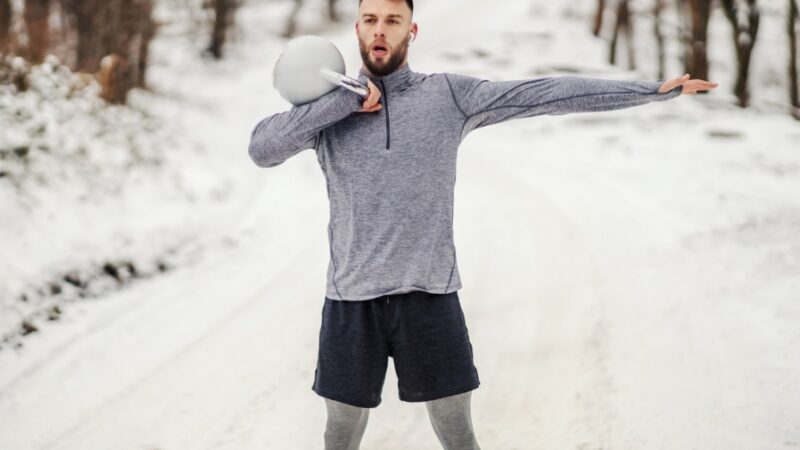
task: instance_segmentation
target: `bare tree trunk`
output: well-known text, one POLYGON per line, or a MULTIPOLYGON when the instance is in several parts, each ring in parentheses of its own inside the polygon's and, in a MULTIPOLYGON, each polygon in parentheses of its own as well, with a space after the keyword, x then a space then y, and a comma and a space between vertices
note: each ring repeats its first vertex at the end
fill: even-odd
POLYGON ((229 24, 229 15, 232 11, 231 0, 213 0, 214 18, 214 22, 212 28, 212 32, 211 41, 207 50, 215 59, 221 59, 224 45, 229 24))
POLYGON ((624 11, 625 23, 624 21, 626 42, 628 53, 628 66, 629 70, 636 70, 635 43, 633 24, 633 19, 630 10, 630 2, 626 0, 623 3, 625 4, 624 11))
POLYGON ((85 0, 59 0, 66 20, 66 27, 73 36, 74 42, 72 49, 74 53, 71 66, 74 71, 84 66, 84 61, 87 59, 89 52, 85 49, 89 46, 85 45, 91 40, 85 34, 91 31, 91 27, 87 20, 87 14, 83 12, 86 6, 84 6, 85 0))
POLYGON ((52 0, 50 15, 52 24, 53 18, 57 19, 50 30, 50 43, 49 52, 57 57, 63 63, 71 67, 74 65, 74 52, 75 38, 71 24, 71 19, 68 13, 64 10, 64 6, 61 0, 52 0))
POLYGON ((107 84, 100 83, 104 86, 103 97, 110 103, 124 103, 130 83, 130 63, 128 50, 131 38, 129 32, 130 26, 129 7, 133 0, 95 0, 104 4, 98 9, 93 21, 94 28, 93 32, 100 45, 95 55, 100 59, 100 79, 108 80, 107 84))
MULTIPOLYGON (((94 3, 95 10, 88 10, 92 17, 92 29, 91 33, 95 44, 93 50, 93 59, 99 64, 102 59, 109 54, 116 53, 121 57, 119 50, 122 46, 121 43, 125 39, 123 27, 123 10, 125 5, 129 0, 90 0, 89 3, 94 3)), ((93 67, 92 70, 97 71, 99 67, 93 67)), ((124 65, 125 61, 120 64, 124 65)))
POLYGON ((73 70, 92 73, 98 71, 100 67, 100 59, 108 53, 112 43, 105 40, 102 29, 110 26, 115 28, 119 25, 112 20, 110 24, 107 19, 111 19, 108 12, 119 0, 61 0, 62 6, 70 20, 70 26, 74 29, 76 37, 75 54, 75 63, 73 70))
POLYGON ((11 47, 11 23, 13 10, 12 9, 10 0, 0 0, 0 55, 4 55, 10 53, 11 47))
POLYGON ((666 66, 666 59, 665 42, 661 26, 662 11, 666 8, 666 0, 655 0, 653 12, 654 12, 654 34, 657 47, 658 69, 657 77, 660 79, 665 79, 666 66))
POLYGON ((294 0, 294 7, 287 20, 287 25, 285 30, 282 35, 283 37, 288 38, 294 36, 296 29, 296 24, 297 16, 303 4, 303 0, 294 0))
POLYGON ((691 40, 689 48, 689 57, 687 60, 688 64, 685 71, 690 74, 692 78, 708 79, 708 65, 707 46, 708 24, 711 8, 712 0, 688 0, 690 8, 692 28, 691 29, 691 40))
POLYGON ((631 70, 635 70, 634 45, 631 30, 631 20, 628 0, 619 0, 617 7, 616 20, 610 46, 609 60, 610 64, 616 64, 616 52, 619 38, 620 30, 624 30, 627 46, 628 44, 628 66, 631 70))
POLYGON ((797 23, 800 18, 797 4, 795 0, 789 0, 789 15, 787 25, 787 30, 789 37, 789 46, 790 50, 789 61, 789 94, 793 117, 800 120, 800 85, 798 84, 797 43, 796 29, 797 23))
POLYGON ((114 103, 126 103, 128 92, 136 86, 141 86, 144 81, 149 43, 153 33, 152 10, 152 0, 121 0, 119 6, 119 29, 118 38, 111 50, 112 54, 117 55, 118 59, 115 63, 113 79, 117 82, 114 89, 108 93, 107 100, 114 103))
POLYGON ((689 69, 691 65, 690 61, 692 58, 691 44, 692 40, 691 32, 687 31, 686 26, 687 24, 691 24, 691 17, 687 11, 686 6, 689 0, 676 0, 675 2, 678 18, 678 31, 680 46, 681 44, 683 50, 682 57, 683 68, 685 73, 689 73, 689 69))
POLYGON ((72 26, 76 27, 77 43, 76 47, 77 59, 75 70, 96 74, 103 89, 103 98, 112 103, 124 103, 130 90, 137 86, 144 87, 145 76, 149 43, 154 34, 155 27, 152 20, 153 0, 61 0, 65 10, 71 18, 72 26))
POLYGON ((757 36, 760 19, 760 12, 755 0, 746 0, 747 5, 746 14, 746 23, 740 23, 739 21, 737 4, 736 0, 721 0, 726 16, 731 23, 733 36, 737 59, 737 77, 734 90, 740 106, 745 107, 749 106, 750 95, 748 86, 749 70, 752 52, 757 36))
POLYGON ((603 15, 605 10, 606 0, 598 0, 597 5, 592 32, 594 36, 599 37, 602 29, 603 21, 603 15))
MULTIPOLYGON (((617 8, 616 15, 616 19, 613 30, 611 39, 609 43, 610 46, 609 51, 609 62, 612 66, 616 64, 616 54, 618 39, 619 39, 620 19, 619 8, 617 8)), ((625 1, 621 0, 619 1, 625 1)))
POLYGON ((28 60, 33 63, 38 63, 42 62, 48 50, 49 44, 49 30, 48 23, 50 0, 26 0, 24 6, 24 17, 28 39, 28 43, 25 50, 25 54, 28 60))
POLYGON ((152 6, 153 0, 125 0, 123 4, 122 25, 119 46, 114 51, 118 53, 125 64, 121 77, 123 93, 122 102, 129 90, 137 86, 143 86, 147 57, 147 52, 149 48, 149 41, 152 37, 152 6))
POLYGON ((338 16, 336 12, 336 1, 338 0, 328 0, 328 8, 329 18, 332 22, 336 22, 339 20, 338 16))
POLYGON ((138 51, 138 75, 135 81, 135 86, 143 88, 147 88, 146 77, 146 73, 149 60, 149 51, 150 41, 155 37, 156 29, 156 25, 152 16, 153 4, 153 0, 144 0, 142 3, 142 11, 140 12, 141 24, 139 31, 141 34, 141 39, 138 51))

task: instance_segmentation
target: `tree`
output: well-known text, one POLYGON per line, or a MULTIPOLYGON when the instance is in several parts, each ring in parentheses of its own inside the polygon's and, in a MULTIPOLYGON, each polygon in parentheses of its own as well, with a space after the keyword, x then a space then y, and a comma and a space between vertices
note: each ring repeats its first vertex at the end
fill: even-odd
POLYGON ((333 22, 337 22, 339 19, 338 15, 336 11, 336 4, 337 0, 328 0, 328 9, 329 19, 333 22))
POLYGON ((138 55, 137 59, 138 67, 137 74, 135 82, 135 86, 143 88, 147 88, 146 77, 146 72, 149 61, 149 49, 150 43, 155 36, 157 29, 156 24, 152 18, 153 0, 142 1, 139 13, 140 23, 138 29, 140 35, 140 39, 138 47, 138 55))
POLYGON ((732 26, 732 35, 736 51, 737 63, 737 75, 734 90, 741 108, 748 106, 750 96, 748 86, 749 70, 752 52, 757 37, 760 19, 760 12, 756 0, 745 0, 747 7, 745 11, 745 16, 741 22, 737 0, 721 0, 725 14, 732 26))
POLYGON ((11 46, 11 23, 12 15, 11 0, 0 0, 0 55, 9 53, 11 46))
MULTIPOLYGON (((293 0, 293 7, 287 19, 286 26, 281 34, 282 37, 287 38, 293 37, 297 31, 297 19, 305 0, 293 0)), ((335 22, 340 21, 336 9, 337 0, 328 0, 327 3, 328 16, 331 22, 335 22)))
POLYGON ((606 0, 597 0, 597 6, 593 25, 592 32, 595 37, 599 37, 602 29, 603 21, 603 13, 604 15, 606 0))
POLYGON ((76 33, 76 40, 75 47, 76 57, 75 70, 87 72, 97 72, 100 67, 100 59, 110 53, 116 39, 113 31, 119 28, 119 14, 113 13, 119 11, 120 0, 61 0, 62 6, 76 33))
POLYGON ((800 15, 798 12, 798 6, 795 0, 789 0, 789 9, 787 25, 787 30, 789 38, 789 92, 791 111, 794 118, 800 120, 800 89, 800 84, 798 84, 798 71, 797 56, 798 50, 796 32, 796 27, 799 20, 800 22, 800 15))
POLYGON ((616 20, 610 45, 609 60, 610 64, 616 64, 616 52, 620 30, 624 31, 628 54, 628 67, 631 71, 636 69, 635 58, 633 33, 631 16, 629 6, 629 0, 618 0, 616 16, 616 20))
POLYGON ((28 60, 33 63, 39 63, 43 61, 49 46, 49 27, 48 23, 50 7, 50 0, 26 0, 24 4, 24 17, 28 41, 25 51, 28 60))
POLYGON ((656 41, 658 65, 658 70, 657 77, 660 79, 666 79, 666 55, 664 35, 661 28, 662 16, 663 9, 666 9, 666 0, 656 0, 653 6, 654 24, 653 32, 656 41))
POLYGON ((155 25, 152 18, 153 0, 60 0, 65 11, 76 31, 77 39, 75 50, 77 54, 75 70, 97 74, 103 88, 103 97, 110 102, 124 103, 129 90, 137 86, 144 87, 149 43, 155 32, 155 25))
POLYGON ((221 59, 223 55, 223 49, 229 28, 232 26, 236 8, 238 7, 237 0, 212 0, 212 5, 214 12, 214 20, 212 28, 211 39, 209 46, 207 50, 215 59, 221 59))
POLYGON ((691 74, 692 78, 708 79, 709 70, 707 50, 708 24, 710 16, 712 0, 678 0, 678 4, 679 10, 685 14, 686 10, 683 4, 688 2, 689 10, 689 22, 691 26, 688 36, 689 41, 684 43, 684 58, 685 72, 691 74))
POLYGON ((282 37, 289 38, 295 35, 296 29, 297 17, 303 5, 303 0, 294 0, 294 4, 291 12, 287 20, 287 24, 285 29, 283 33, 282 32, 282 37))

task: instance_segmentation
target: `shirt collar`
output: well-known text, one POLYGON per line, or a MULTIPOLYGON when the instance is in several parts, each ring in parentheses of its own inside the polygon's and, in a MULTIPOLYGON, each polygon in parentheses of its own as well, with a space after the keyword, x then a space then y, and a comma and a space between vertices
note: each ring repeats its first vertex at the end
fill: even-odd
POLYGON ((384 76, 375 76, 366 72, 363 67, 359 69, 359 75, 366 75, 375 85, 380 87, 382 82, 384 87, 387 91, 391 91, 401 86, 408 81, 412 74, 414 73, 411 69, 407 61, 405 64, 398 68, 393 72, 384 76))

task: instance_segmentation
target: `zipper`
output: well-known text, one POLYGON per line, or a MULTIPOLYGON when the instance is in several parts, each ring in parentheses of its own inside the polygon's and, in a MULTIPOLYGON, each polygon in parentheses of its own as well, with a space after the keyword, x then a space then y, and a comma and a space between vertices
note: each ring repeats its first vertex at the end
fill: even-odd
POLYGON ((390 149, 390 129, 388 105, 388 96, 382 79, 381 81, 380 79, 382 94, 381 98, 383 99, 383 108, 385 112, 386 122, 386 150, 390 149))

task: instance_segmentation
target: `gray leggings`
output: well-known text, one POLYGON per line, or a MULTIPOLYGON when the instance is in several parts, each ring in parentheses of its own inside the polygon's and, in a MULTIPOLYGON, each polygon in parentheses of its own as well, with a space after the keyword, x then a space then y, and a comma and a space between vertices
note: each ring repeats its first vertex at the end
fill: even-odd
MULTIPOLYGON (((470 407, 471 391, 465 393, 425 402, 434 431, 442 445, 444 450, 480 450, 472 427, 470 407)), ((369 408, 358 407, 325 398, 328 418, 324 437, 325 443, 325 450, 358 450, 368 421, 369 408)))

